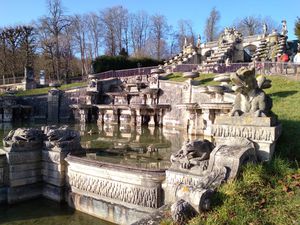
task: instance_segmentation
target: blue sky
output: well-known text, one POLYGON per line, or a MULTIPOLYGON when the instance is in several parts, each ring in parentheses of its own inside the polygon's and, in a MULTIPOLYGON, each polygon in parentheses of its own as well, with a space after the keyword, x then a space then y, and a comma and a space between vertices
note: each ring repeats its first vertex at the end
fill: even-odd
MULTIPOLYGON (((100 10, 107 7, 118 5, 122 5, 132 12, 143 10, 151 14, 162 14, 166 16, 169 24, 176 26, 178 20, 185 19, 193 21, 194 29, 203 36, 204 23, 211 9, 215 6, 220 11, 221 15, 220 27, 229 26, 236 18, 240 18, 251 15, 264 17, 269 15, 275 21, 279 23, 282 19, 286 19, 289 32, 289 39, 295 39, 294 32, 294 23, 297 17, 300 16, 300 0, 278 1, 280 0, 249 0, 245 1, 239 0, 188 0, 102 0, 62 0, 64 6, 67 10, 67 14, 82 13, 100 10)), ((47 13, 45 0, 0 0, 0 26, 12 25, 22 23, 28 23, 47 13)))

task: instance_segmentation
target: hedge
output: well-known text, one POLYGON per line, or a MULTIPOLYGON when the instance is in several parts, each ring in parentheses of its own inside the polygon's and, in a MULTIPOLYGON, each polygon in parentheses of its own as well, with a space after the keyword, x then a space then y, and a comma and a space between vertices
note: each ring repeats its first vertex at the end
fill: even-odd
POLYGON ((132 68, 143 67, 156 66, 163 63, 160 61, 150 58, 130 58, 122 56, 100 56, 95 59, 92 63, 93 68, 95 73, 106 72, 104 71, 115 70, 128 69, 132 68))

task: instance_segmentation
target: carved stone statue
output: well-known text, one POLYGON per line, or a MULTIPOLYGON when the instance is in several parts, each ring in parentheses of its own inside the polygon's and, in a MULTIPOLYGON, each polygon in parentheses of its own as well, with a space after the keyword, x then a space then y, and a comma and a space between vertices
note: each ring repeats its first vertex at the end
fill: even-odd
POLYGON ((258 81, 255 76, 255 69, 253 68, 250 69, 245 67, 241 67, 235 74, 231 74, 231 79, 234 85, 233 89, 236 91, 236 96, 233 108, 231 112, 231 116, 240 116, 244 114, 252 114, 258 117, 269 116, 272 106, 272 101, 270 97, 266 95, 262 89, 264 85, 265 81, 261 80, 258 81))
POLYGON ((287 28, 287 24, 286 20, 282 20, 281 22, 282 24, 282 28, 281 35, 286 36, 288 32, 287 28))
POLYGON ((202 141, 198 140, 196 141, 189 141, 184 143, 182 147, 176 154, 172 154, 170 159, 173 164, 178 164, 182 167, 180 168, 188 169, 198 164, 198 162, 203 161, 209 159, 209 156, 214 147, 212 143, 207 140, 202 141))
POLYGON ((74 140, 80 140, 80 136, 78 132, 70 129, 69 130, 68 126, 63 126, 58 128, 55 126, 46 126, 45 128, 44 126, 44 131, 48 140, 51 141, 60 142, 74 140))
POLYGON ((33 128, 19 128, 15 130, 11 130, 8 134, 3 140, 4 147, 7 148, 11 147, 11 151, 24 151, 28 150, 30 151, 33 147, 42 146, 42 143, 44 139, 44 135, 41 130, 33 128))
POLYGON ((263 36, 266 37, 268 30, 267 24, 265 22, 263 25, 263 36))
POLYGON ((197 41, 197 48, 200 48, 201 44, 201 37, 199 33, 197 41))

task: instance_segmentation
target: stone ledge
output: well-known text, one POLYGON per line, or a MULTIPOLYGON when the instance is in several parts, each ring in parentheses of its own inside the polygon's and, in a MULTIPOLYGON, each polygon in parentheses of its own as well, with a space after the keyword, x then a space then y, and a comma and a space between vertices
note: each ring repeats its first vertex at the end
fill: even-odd
POLYGON ((250 115, 240 116, 236 116, 220 115, 222 116, 217 116, 215 120, 215 124, 222 125, 232 125, 239 126, 237 125, 248 126, 269 127, 274 126, 276 119, 272 117, 257 117, 250 115))

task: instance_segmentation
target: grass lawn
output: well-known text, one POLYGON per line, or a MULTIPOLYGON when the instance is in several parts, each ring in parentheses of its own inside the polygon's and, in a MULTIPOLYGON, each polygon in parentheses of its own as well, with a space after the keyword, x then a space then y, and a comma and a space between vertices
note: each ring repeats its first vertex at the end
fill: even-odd
MULTIPOLYGON (((287 224, 300 224, 300 171, 299 167, 300 157, 300 82, 289 80, 283 77, 271 76, 272 84, 272 88, 265 90, 273 98, 273 111, 278 117, 283 126, 283 132, 277 144, 274 157, 272 162, 255 165, 247 165, 238 179, 234 180, 223 185, 219 188, 213 200, 212 210, 202 214, 190 221, 189 225, 204 224, 249 224, 253 225, 262 224, 276 224, 280 225, 287 224)), ((203 84, 210 84, 212 75, 201 75, 200 79, 204 80, 203 84)), ((180 74, 175 74, 169 80, 180 80, 180 74)), ((172 224, 168 218, 160 224, 172 224)))
MULTIPOLYGON (((43 88, 39 88, 23 91, 18 91, 16 94, 16 96, 25 96, 36 95, 47 94, 51 87, 47 87, 43 88)), ((75 82, 77 83, 65 84, 58 88, 61 90, 66 90, 78 87, 81 87, 86 86, 86 82, 75 82)))

